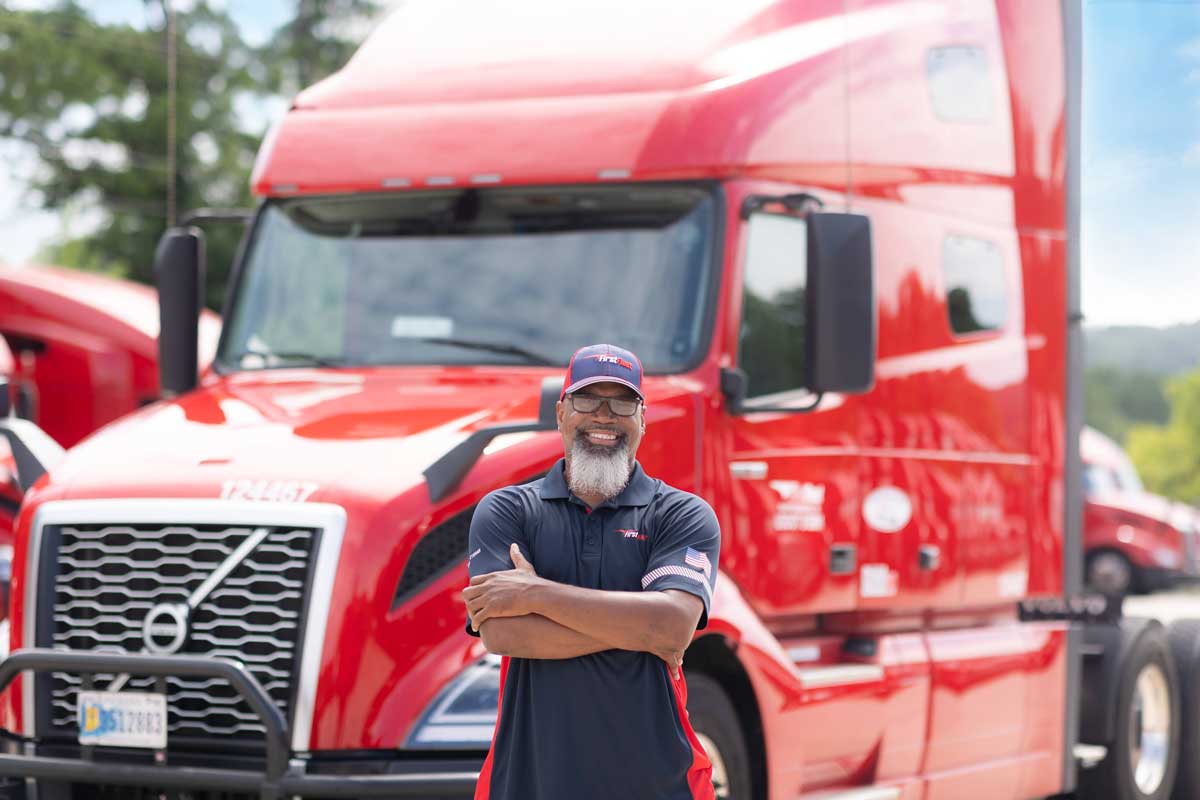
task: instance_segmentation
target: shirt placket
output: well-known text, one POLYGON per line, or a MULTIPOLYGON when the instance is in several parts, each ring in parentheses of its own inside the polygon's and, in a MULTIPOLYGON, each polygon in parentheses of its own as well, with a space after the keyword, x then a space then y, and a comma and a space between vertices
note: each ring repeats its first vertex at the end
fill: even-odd
POLYGON ((604 525, 609 515, 607 510, 601 507, 585 515, 582 559, 587 585, 592 588, 599 588, 600 584, 602 544, 604 525))

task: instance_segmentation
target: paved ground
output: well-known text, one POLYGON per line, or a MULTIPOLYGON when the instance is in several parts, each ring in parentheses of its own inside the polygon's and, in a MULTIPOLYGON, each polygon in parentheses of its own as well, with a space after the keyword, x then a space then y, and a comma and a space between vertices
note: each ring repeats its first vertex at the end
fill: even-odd
POLYGON ((1123 611, 1126 616, 1151 617, 1166 622, 1181 618, 1200 618, 1200 587, 1190 585, 1189 587, 1148 595, 1128 597, 1124 600, 1123 611))

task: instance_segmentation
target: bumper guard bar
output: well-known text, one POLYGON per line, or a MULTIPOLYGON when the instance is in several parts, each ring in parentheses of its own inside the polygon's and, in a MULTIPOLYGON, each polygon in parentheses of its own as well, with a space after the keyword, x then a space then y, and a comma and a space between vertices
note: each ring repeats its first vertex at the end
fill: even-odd
MULTIPOLYGON (((0 776, 83 781, 168 788, 199 788, 256 793, 264 800, 291 796, 372 797, 471 796, 478 774, 471 771, 438 771, 400 774, 312 775, 290 767, 289 733, 286 720, 254 676, 239 662, 230 659, 97 653, 32 648, 15 651, 0 663, 0 692, 7 688, 21 671, 79 673, 85 675, 85 687, 95 673, 199 677, 224 679, 247 702, 264 726, 266 743, 265 773, 244 770, 137 765, 94 762, 90 746, 83 748, 83 760, 34 756, 0 755, 0 776)), ((165 762, 166 751, 156 751, 156 761, 165 762)))

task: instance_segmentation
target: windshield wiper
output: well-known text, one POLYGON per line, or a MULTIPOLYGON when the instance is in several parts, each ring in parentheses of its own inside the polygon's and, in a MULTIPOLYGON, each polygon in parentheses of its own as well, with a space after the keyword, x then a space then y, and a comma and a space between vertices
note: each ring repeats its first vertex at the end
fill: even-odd
POLYGON ((301 363, 296 365, 305 365, 327 367, 345 366, 347 362, 343 359, 320 356, 314 354, 301 352, 290 352, 268 351, 257 349, 249 348, 232 357, 240 367, 247 356, 255 356, 264 360, 266 366, 273 366, 270 361, 275 360, 301 363))
POLYGON ((432 344, 455 346, 460 348, 477 350, 521 357, 528 363, 549 366, 561 366, 560 362, 547 356, 513 344, 499 344, 447 337, 415 337, 413 341, 432 344))

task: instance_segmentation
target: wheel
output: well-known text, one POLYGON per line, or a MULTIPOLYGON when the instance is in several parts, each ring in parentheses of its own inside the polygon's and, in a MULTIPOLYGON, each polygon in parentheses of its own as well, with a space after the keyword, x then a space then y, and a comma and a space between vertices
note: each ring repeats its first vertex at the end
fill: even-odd
POLYGON ((686 673, 688 703, 687 708, 691 723, 713 766, 712 775, 716 800, 752 800, 749 755, 736 711, 718 682, 704 673, 686 673))
POLYGON ((1165 632, 1160 626, 1152 625, 1136 638, 1123 658, 1116 703, 1115 738, 1108 746, 1108 751, 1101 764, 1081 772, 1078 797, 1090 800, 1166 800, 1172 791, 1180 749, 1181 717, 1177 675, 1165 632))
POLYGON ((1181 715, 1180 756, 1172 800, 1193 800, 1200 797, 1200 620, 1177 620, 1168 627, 1167 634, 1171 652, 1179 679, 1179 691, 1181 715))
POLYGON ((1112 550, 1102 550, 1091 554, 1087 560, 1085 580, 1090 588, 1108 595, 1123 595, 1128 593, 1134 588, 1134 570, 1128 559, 1120 553, 1112 550))

